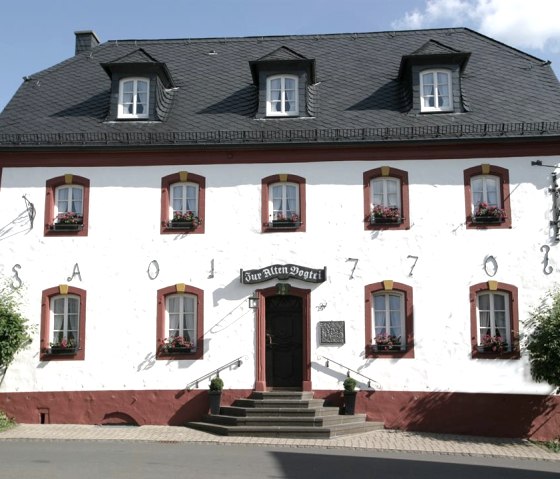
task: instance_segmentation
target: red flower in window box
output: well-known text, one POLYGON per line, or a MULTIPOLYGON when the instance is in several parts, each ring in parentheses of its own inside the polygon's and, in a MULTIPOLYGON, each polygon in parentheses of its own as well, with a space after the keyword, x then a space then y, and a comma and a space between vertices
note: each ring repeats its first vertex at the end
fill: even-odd
POLYGON ((194 228, 199 225, 202 221, 199 217, 194 215, 193 211, 187 211, 183 213, 182 211, 175 211, 174 210, 172 220, 168 223, 168 227, 173 228, 194 228))
POLYGON ((74 212, 67 212, 63 213, 59 213, 56 219, 56 224, 65 224, 76 225, 83 224, 83 216, 78 214, 74 212))
POLYGON ((375 342, 374 346, 377 351, 401 351, 401 336, 397 337, 396 335, 379 334, 374 337, 375 342))
POLYGON ((299 216, 294 213, 290 215, 277 214, 273 220, 272 225, 274 227, 295 227, 300 224, 299 220, 299 216))
POLYGON ((484 202, 480 202, 476 208, 473 215, 473 222, 502 222, 506 218, 506 214, 505 210, 496 206, 491 206, 484 202))
POLYGON ((401 221, 401 215, 399 207, 388 207, 381 205, 375 205, 372 211, 370 219, 371 223, 396 223, 401 221))
POLYGON ((490 352, 499 353, 506 352, 508 348, 508 344, 500 335, 492 336, 491 334, 487 334, 483 336, 482 335, 480 347, 484 352, 490 352))
POLYGON ((172 338, 165 338, 161 346, 161 351, 165 353, 187 353, 192 351, 193 344, 190 340, 188 333, 186 336, 176 336, 172 338))

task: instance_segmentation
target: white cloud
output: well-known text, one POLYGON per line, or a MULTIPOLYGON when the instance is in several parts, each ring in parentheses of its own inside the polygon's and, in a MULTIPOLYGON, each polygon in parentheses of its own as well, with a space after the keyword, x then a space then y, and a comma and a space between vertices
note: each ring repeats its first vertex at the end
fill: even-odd
POLYGON ((560 51, 560 1, 556 0, 426 0, 423 8, 406 12, 402 18, 392 23, 392 27, 396 29, 414 29, 440 27, 463 26, 469 27, 493 38, 518 47, 540 50, 550 49, 556 51, 560 51))

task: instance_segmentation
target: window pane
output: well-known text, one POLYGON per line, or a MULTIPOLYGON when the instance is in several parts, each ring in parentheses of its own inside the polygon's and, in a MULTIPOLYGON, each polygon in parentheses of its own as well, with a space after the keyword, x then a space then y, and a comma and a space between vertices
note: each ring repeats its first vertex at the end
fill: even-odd
POLYGON ((489 294, 480 294, 478 298, 479 298, 478 305, 479 303, 479 309, 482 310, 489 310, 490 308, 490 298, 489 294))
POLYGON ((141 80, 137 81, 137 92, 142 93, 147 93, 148 84, 146 81, 142 81, 141 80))
POLYGON ((198 209, 197 205, 198 201, 198 190, 196 186, 189 185, 185 188, 187 189, 186 206, 186 211, 192 211, 197 217, 198 213, 198 209))
POLYGON ((485 177, 486 189, 486 202, 491 206, 498 206, 498 182, 496 178, 492 177, 485 177))
POLYGON ((295 185, 285 185, 286 195, 286 216, 290 216, 297 213, 297 191, 295 185))
POLYGON ((83 193, 82 189, 78 187, 73 187, 71 190, 72 196, 72 200, 71 211, 80 215, 82 214, 83 207, 82 209, 83 202, 82 199, 83 193))
POLYGON ((69 204, 68 200, 70 192, 70 190, 67 186, 63 188, 58 188, 57 191, 58 198, 57 205, 58 213, 64 213, 69 211, 69 204))
POLYGON ((501 328, 505 330, 506 324, 506 317, 505 312, 501 311, 503 312, 496 312, 494 316, 495 320, 495 327, 497 328, 501 328))

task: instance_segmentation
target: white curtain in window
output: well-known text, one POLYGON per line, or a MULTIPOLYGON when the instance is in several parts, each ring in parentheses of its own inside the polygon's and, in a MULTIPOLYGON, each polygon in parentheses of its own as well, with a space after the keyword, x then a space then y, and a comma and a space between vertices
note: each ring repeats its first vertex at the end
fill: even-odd
POLYGON ((175 295, 167 297, 167 307, 169 330, 169 338, 181 336, 194 343, 196 339, 196 299, 193 295, 175 295))
POLYGON ((499 184, 499 180, 496 176, 485 175, 483 176, 478 176, 471 179, 471 187, 473 206, 475 209, 481 202, 487 203, 489 206, 500 207, 499 184))
POLYGON ((393 294, 381 293, 373 296, 374 310, 374 322, 375 336, 380 335, 392 335, 403 338, 403 303, 401 294, 393 294))
POLYGON ((393 178, 377 178, 372 181, 372 206, 380 205, 386 207, 400 208, 400 180, 393 178))
POLYGON ((172 212, 177 211, 183 213, 190 211, 196 216, 198 216, 198 186, 191 184, 176 184, 171 186, 171 199, 170 203, 172 206, 172 212))
POLYGON ((282 184, 271 185, 271 200, 272 216, 273 220, 284 219, 290 220, 294 214, 299 216, 298 186, 294 184, 282 183, 282 184))

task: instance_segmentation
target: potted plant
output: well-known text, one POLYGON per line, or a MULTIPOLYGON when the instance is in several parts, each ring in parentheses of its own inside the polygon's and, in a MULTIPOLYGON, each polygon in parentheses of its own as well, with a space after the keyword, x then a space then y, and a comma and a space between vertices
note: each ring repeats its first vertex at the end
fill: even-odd
POLYGON ((49 354, 75 354, 77 350, 77 344, 74 338, 69 339, 65 338, 60 339, 60 340, 50 343, 50 348, 45 351, 49 354))
POLYGON ((217 415, 220 413, 221 403, 221 397, 224 384, 223 380, 218 376, 214 377, 216 378, 211 379, 209 386, 209 391, 210 415, 217 415))
POLYGON ((488 333, 481 337, 481 341, 479 347, 480 350, 484 352, 490 352, 500 354, 508 350, 508 343, 498 334, 494 336, 488 333))
POLYGON ((344 399, 344 415, 354 415, 355 410, 356 394, 355 388, 357 384, 356 380, 348 375, 343 384, 344 392, 343 391, 344 399))
POLYGON ((165 338, 161 346, 161 351, 165 353, 173 354, 182 353, 190 353, 193 347, 193 345, 187 332, 184 336, 177 336, 170 338, 165 338))
POLYGON ((379 352, 380 351, 401 351, 401 337, 399 336, 388 334, 379 334, 375 336, 375 342, 374 349, 379 352))
POLYGON ((506 217, 505 210, 496 206, 491 206, 484 202, 480 202, 477 207, 476 207, 472 217, 474 223, 499 223, 503 222, 506 217))
POLYGON ((55 230, 75 231, 83 228, 83 216, 77 213, 73 212, 66 212, 58 214, 52 227, 55 230))
POLYGON ((293 212, 291 215, 276 214, 271 226, 279 228, 295 227, 299 225, 299 216, 293 212))
POLYGON ((197 215, 196 217, 192 211, 187 211, 183 213, 182 211, 174 211, 173 216, 171 220, 167 226, 171 228, 184 229, 191 229, 196 228, 200 224, 201 220, 197 215))
POLYGON ((370 223, 375 224, 400 223, 401 219, 400 210, 398 207, 388 207, 381 205, 375 205, 372 211, 370 218, 370 223))

